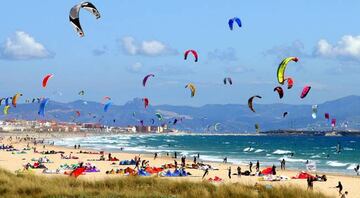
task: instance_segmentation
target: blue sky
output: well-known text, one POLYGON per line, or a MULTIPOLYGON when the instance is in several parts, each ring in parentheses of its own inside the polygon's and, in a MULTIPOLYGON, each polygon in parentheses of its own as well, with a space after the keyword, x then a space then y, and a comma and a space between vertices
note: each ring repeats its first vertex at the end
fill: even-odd
POLYGON ((255 0, 246 2, 205 0, 191 1, 138 1, 132 0, 116 1, 112 0, 102 1, 98 0, 90 1, 100 10, 101 18, 97 20, 88 12, 81 10, 80 19, 85 35, 82 39, 78 37, 68 19, 69 10, 78 1, 12 1, 2 2, 4 8, 0 15, 2 19, 0 37, 0 64, 2 68, 2 78, 0 78, 1 97, 10 96, 17 92, 24 93, 23 99, 41 96, 47 96, 54 100, 63 101, 72 101, 81 98, 76 94, 82 89, 87 93, 81 99, 100 101, 104 95, 111 96, 115 103, 122 104, 135 97, 148 97, 152 104, 194 105, 238 103, 245 104, 250 96, 257 94, 263 96, 259 103, 271 103, 314 104, 349 95, 360 95, 360 35, 359 14, 360 1, 322 1, 265 1, 255 0), (278 64, 287 56, 298 56, 300 61, 289 65, 286 74, 294 78, 295 84, 293 89, 285 91, 285 96, 281 101, 272 89, 277 86, 276 73, 278 64), (196 49, 199 54, 199 62, 195 63, 191 60, 183 61, 183 52, 188 49, 196 49), (227 20, 235 16, 242 20, 243 27, 229 31, 227 20), (198 90, 197 95, 191 99, 189 91, 184 88, 188 82, 194 83, 198 90), (303 85, 312 85, 312 90, 303 101, 299 97, 303 85), (149 73, 155 73, 155 78, 150 79, 147 88, 141 86, 142 78, 149 73), (54 74, 46 89, 41 87, 42 77, 50 73, 54 74), (222 79, 229 76, 234 80, 233 86, 223 86, 222 79))

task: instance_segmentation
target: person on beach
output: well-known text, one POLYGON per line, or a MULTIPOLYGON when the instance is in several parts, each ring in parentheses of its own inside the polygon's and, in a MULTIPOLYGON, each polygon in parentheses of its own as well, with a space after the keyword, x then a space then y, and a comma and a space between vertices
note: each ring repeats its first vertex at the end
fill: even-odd
POLYGON ((200 159, 200 153, 197 153, 197 158, 200 159))
POLYGON ((197 164, 197 160, 196 156, 194 156, 193 163, 196 164, 197 164))
POLYGON ((185 167, 186 163, 186 156, 182 156, 181 161, 181 166, 184 167, 185 167))
POLYGON ((174 164, 176 169, 178 168, 178 164, 176 160, 174 160, 174 164))
POLYGON ((202 177, 202 179, 205 179, 203 178, 209 174, 209 168, 206 168, 204 173, 202 177))
POLYGON ((341 195, 341 198, 347 198, 348 192, 349 191, 345 191, 345 193, 341 195))
POLYGON ((256 165, 256 172, 259 172, 260 166, 259 160, 257 160, 256 165))
POLYGON ((75 143, 74 148, 75 149, 77 149, 77 145, 75 143))
POLYGON ((230 180, 231 178, 231 166, 229 166, 228 171, 228 176, 230 180))
POLYGON ((310 177, 308 177, 307 180, 307 190, 313 190, 313 179, 310 177))
POLYGON ((354 167, 354 170, 359 177, 359 171, 360 167, 359 163, 356 167, 355 169, 354 167))
POLYGON ((108 156, 108 161, 111 161, 112 157, 111 158, 111 153, 109 153, 108 156))
POLYGON ((281 162, 281 170, 285 170, 285 162, 286 164, 284 157, 281 162))
POLYGON ((154 159, 155 161, 158 156, 158 153, 156 151, 154 154, 154 159))
POLYGON ((177 152, 175 150, 174 154, 174 158, 177 159, 177 152))
POLYGON ((227 157, 226 156, 223 160, 223 164, 224 162, 226 165, 227 161, 227 157))
POLYGON ((80 144, 78 144, 78 149, 80 149, 80 144))
POLYGON ((273 163, 272 170, 272 174, 275 175, 276 175, 276 167, 273 163))
POLYGON ((238 177, 241 177, 241 167, 239 165, 237 168, 237 173, 238 177))
POLYGON ((249 171, 252 172, 252 168, 253 164, 250 160, 249 167, 249 171))
POLYGON ((343 186, 341 182, 339 181, 337 186, 334 188, 339 188, 339 195, 342 195, 343 186))

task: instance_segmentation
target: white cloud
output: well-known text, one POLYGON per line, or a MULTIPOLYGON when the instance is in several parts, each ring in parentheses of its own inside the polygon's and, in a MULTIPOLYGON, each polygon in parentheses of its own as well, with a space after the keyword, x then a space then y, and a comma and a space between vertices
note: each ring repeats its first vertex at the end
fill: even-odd
POLYGON ((323 39, 320 40, 317 45, 315 51, 315 55, 324 57, 335 58, 351 59, 360 60, 360 36, 357 36, 345 35, 334 45, 330 44, 327 40, 323 39))
POLYGON ((252 72, 253 70, 247 67, 241 66, 237 66, 235 67, 228 67, 226 68, 226 72, 231 74, 232 73, 243 73, 252 72))
POLYGON ((229 61, 234 61, 238 60, 236 53, 236 50, 234 48, 228 47, 230 48, 222 49, 216 49, 208 53, 208 56, 209 60, 229 61))
POLYGON ((295 40, 289 45, 283 45, 275 46, 268 50, 264 52, 264 55, 273 55, 277 56, 278 59, 282 59, 282 58, 291 56, 306 57, 311 56, 305 51, 305 47, 304 43, 299 40, 295 40))
POLYGON ((12 37, 7 38, 5 42, 3 44, 0 49, 0 58, 5 59, 16 60, 39 59, 45 58, 49 58, 53 56, 53 54, 48 51, 42 44, 37 42, 35 39, 25 32, 21 31, 17 31, 12 37))
POLYGON ((133 73, 138 73, 142 70, 143 66, 142 63, 138 62, 135 63, 127 68, 128 70, 129 71, 133 73))
POLYGON ((131 55, 140 55, 151 56, 170 55, 176 55, 177 51, 166 45, 160 41, 154 40, 137 42, 133 37, 127 36, 129 37, 126 37, 122 38, 121 43, 123 49, 126 54, 131 55))

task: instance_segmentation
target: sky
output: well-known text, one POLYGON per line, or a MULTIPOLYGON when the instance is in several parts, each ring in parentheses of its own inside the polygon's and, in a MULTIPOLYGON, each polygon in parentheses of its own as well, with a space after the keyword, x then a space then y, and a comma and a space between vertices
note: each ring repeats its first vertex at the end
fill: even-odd
POLYGON ((246 104, 249 97, 260 94, 263 98, 257 102, 264 103, 316 104, 350 95, 360 95, 360 31, 359 14, 360 1, 352 0, 307 0, 290 2, 285 0, 269 1, 253 0, 248 2, 233 0, 224 2, 213 0, 182 1, 98 0, 91 1, 100 12, 101 18, 96 20, 94 16, 85 10, 80 10, 80 22, 86 36, 79 38, 69 21, 70 8, 81 1, 68 0, 58 1, 2 1, 4 8, 0 14, 2 18, 0 36, 0 64, 2 71, 0 95, 5 98, 18 92, 23 93, 22 99, 44 96, 53 100, 65 102, 81 99, 95 101, 100 101, 105 96, 110 96, 115 104, 123 104, 136 97, 148 97, 151 104, 165 104, 198 106, 208 104, 246 104), (298 63, 290 63, 286 71, 286 75, 293 77, 295 85, 290 91, 285 88, 285 96, 281 101, 273 89, 278 85, 276 75, 278 64, 287 56, 296 56, 300 59, 298 63), (196 64, 191 56, 188 60, 183 60, 183 52, 189 49, 197 50, 200 60, 196 64), (238 17, 242 22, 242 28, 235 26, 232 32, 228 26, 228 19, 238 17), (190 82, 195 84, 197 88, 196 96, 191 99, 189 90, 185 89, 185 85, 190 82), (313 88, 305 99, 300 99, 299 95, 306 84, 313 88), (42 88, 41 84, 43 77, 48 74, 53 74, 46 88, 42 88), (141 86, 143 77, 152 72, 156 77, 150 78, 146 87, 141 86), (226 77, 231 77, 234 84, 225 86, 222 81, 226 77), (80 90, 86 91, 84 96, 77 95, 80 90))

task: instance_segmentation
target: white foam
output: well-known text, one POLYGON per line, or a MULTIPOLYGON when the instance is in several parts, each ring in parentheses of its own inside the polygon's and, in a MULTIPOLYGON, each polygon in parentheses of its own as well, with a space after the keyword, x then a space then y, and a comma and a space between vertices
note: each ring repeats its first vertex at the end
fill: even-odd
POLYGON ((347 151, 356 150, 354 148, 344 147, 343 151, 344 150, 349 150, 347 151))
POLYGON ((357 166, 357 164, 353 163, 351 164, 346 168, 349 170, 354 170, 357 166))
POLYGON ((282 158, 278 158, 278 160, 282 160, 283 159, 287 162, 300 162, 304 163, 308 160, 302 159, 297 159, 285 157, 280 157, 282 158))
POLYGON ((319 155, 314 155, 309 158, 321 158, 321 156, 319 155))
POLYGON ((326 164, 333 167, 344 167, 348 165, 348 163, 343 163, 336 161, 327 161, 326 164))
POLYGON ((259 149, 255 150, 255 153, 259 153, 265 151, 262 149, 259 149))
POLYGON ((242 150, 245 152, 250 152, 254 150, 254 148, 250 147, 248 147, 242 150))
POLYGON ((273 154, 277 154, 281 155, 293 153, 291 152, 293 151, 285 150, 278 149, 274 151, 273 154))

